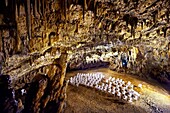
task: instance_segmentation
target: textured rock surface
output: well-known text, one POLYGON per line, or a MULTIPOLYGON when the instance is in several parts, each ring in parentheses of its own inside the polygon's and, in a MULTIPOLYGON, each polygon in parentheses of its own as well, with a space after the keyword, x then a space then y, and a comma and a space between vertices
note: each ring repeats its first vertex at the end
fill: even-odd
POLYGON ((102 66, 109 66, 110 69, 120 72, 135 74, 148 78, 153 77, 163 82, 170 83, 170 35, 169 14, 170 4, 169 0, 152 0, 148 1, 140 0, 126 0, 122 1, 118 0, 84 0, 83 2, 80 0, 31 0, 33 1, 27 0, 1 0, 0 5, 2 8, 0 10, 0 67, 1 73, 10 75, 12 81, 11 86, 17 92, 23 88, 27 89, 28 94, 24 97, 20 99, 20 95, 16 95, 19 106, 23 111, 34 112, 61 112, 63 107, 66 96, 65 94, 67 83, 64 82, 66 69, 70 70, 77 69, 83 69, 102 66), (57 105, 57 108, 52 108, 51 105, 57 105), (33 97, 29 97, 29 93, 33 93, 33 97), (33 86, 36 86, 36 90, 33 91, 33 86))
POLYGON ((65 102, 66 96, 66 94, 67 82, 64 81, 66 68, 66 63, 67 55, 61 55, 60 58, 56 58, 54 61, 46 63, 49 60, 43 59, 41 60, 46 60, 46 62, 39 61, 40 65, 38 67, 38 65, 33 67, 33 66, 29 68, 30 64, 28 64, 24 63, 25 66, 20 67, 20 63, 18 68, 17 65, 13 65, 11 70, 11 71, 5 73, 10 73, 12 82, 11 87, 15 89, 18 92, 20 92, 23 88, 26 89, 27 94, 23 96, 20 94, 22 93, 17 93, 17 99, 21 99, 21 102, 25 104, 23 104, 24 108, 23 112, 25 113, 42 112, 61 112, 65 102), (50 108, 53 106, 55 109, 50 108), (14 75, 17 74, 18 76, 14 75))
MULTIPOLYGON (((8 89, 4 89, 4 93, 13 93, 17 96, 11 99, 10 95, 6 95, 7 99, 1 102, 2 108, 2 112, 7 113, 14 113, 18 112, 29 113, 44 113, 49 112, 51 113, 62 112, 65 105, 66 93, 67 83, 64 79, 67 65, 67 60, 68 54, 65 46, 59 45, 51 45, 59 39, 56 36, 56 29, 48 28, 56 22, 55 17, 52 17, 55 12, 57 8, 51 13, 52 10, 47 8, 51 7, 52 0, 48 2, 49 7, 43 8, 42 7, 46 1, 42 1, 36 0, 39 4, 42 12, 38 11, 37 15, 32 14, 34 12, 29 4, 34 4, 28 0, 26 1, 17 1, 16 3, 19 8, 18 13, 15 18, 9 18, 11 21, 12 19, 18 23, 13 25, 4 21, 9 16, 2 17, 1 31, 0 30, 1 38, 1 43, 0 47, 1 51, 1 73, 10 75, 11 81, 10 87, 15 91, 8 91, 8 89), (13 105, 15 101, 16 101, 16 106, 13 105), (26 92, 22 94, 24 89, 26 92), (45 10, 46 8, 46 13, 44 14, 45 10), (48 21, 54 21, 51 23, 48 21), (49 17, 48 19, 45 17, 49 17)), ((59 4, 58 2, 54 4, 59 4)), ((37 10, 34 6, 33 8, 37 10)), ((57 28, 57 26, 54 27, 57 28)))
MULTIPOLYGON (((83 67, 90 64, 95 64, 94 62, 110 62, 110 68, 114 70, 122 72, 122 71, 133 74, 137 74, 143 77, 149 78, 152 77, 157 79, 163 82, 169 82, 169 57, 169 41, 170 43, 169 35, 170 31, 169 30, 169 13, 167 12, 169 8, 169 1, 164 0, 164 1, 157 0, 147 1, 139 1, 133 1, 135 2, 128 1, 128 3, 115 1, 110 2, 105 1, 105 3, 101 2, 97 2, 98 9, 96 14, 94 14, 95 19, 91 19, 92 26, 92 30, 89 30, 90 35, 88 35, 89 40, 87 44, 81 43, 80 48, 76 53, 73 53, 69 67, 72 69, 83 67), (122 56, 127 57, 127 65, 125 69, 122 64, 122 56)), ((84 32, 84 30, 81 31, 84 32)))

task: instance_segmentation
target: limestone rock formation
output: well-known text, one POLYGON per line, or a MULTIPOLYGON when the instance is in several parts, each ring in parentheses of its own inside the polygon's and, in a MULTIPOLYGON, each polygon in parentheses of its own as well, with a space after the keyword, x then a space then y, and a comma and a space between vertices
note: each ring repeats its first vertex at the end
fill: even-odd
MULTIPOLYGON (((170 82, 170 34, 169 15, 170 4, 169 0, 151 0, 149 1, 139 0, 58 0, 2 0, 0 2, 0 69, 2 76, 2 82, 4 75, 10 75, 11 81, 11 89, 6 88, 4 93, 7 92, 15 92, 17 97, 13 98, 8 95, 7 103, 10 103, 4 108, 16 109, 20 112, 42 113, 49 112, 61 112, 65 104, 67 83, 65 80, 65 76, 66 70, 81 69, 85 69, 93 67, 105 66, 109 66, 109 68, 116 71, 134 74, 147 78, 152 77, 163 82, 170 82), (19 92, 25 88, 27 93, 22 96, 19 92), (17 104, 13 105, 15 101, 17 104)), ((1 104, 2 105, 4 103, 5 99, 1 104)))

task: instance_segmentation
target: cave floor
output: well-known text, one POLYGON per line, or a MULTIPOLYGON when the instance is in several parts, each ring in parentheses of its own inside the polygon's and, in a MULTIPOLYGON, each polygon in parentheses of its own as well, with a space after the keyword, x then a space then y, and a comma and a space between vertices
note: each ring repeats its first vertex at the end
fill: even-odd
POLYGON ((78 73, 103 72, 102 73, 107 77, 112 76, 121 78, 125 81, 130 81, 135 85, 141 84, 143 85, 141 89, 137 88, 133 88, 138 91, 141 95, 140 99, 132 103, 124 103, 115 98, 115 97, 94 89, 83 86, 75 87, 77 86, 68 85, 67 94, 67 102, 66 107, 64 112, 67 113, 126 113, 170 113, 170 91, 166 90, 163 86, 156 81, 152 80, 148 80, 140 78, 139 77, 126 74, 121 74, 110 70, 106 68, 99 68, 101 69, 83 70, 70 72, 66 74, 66 79, 69 79, 71 76, 75 76, 77 72, 78 73))

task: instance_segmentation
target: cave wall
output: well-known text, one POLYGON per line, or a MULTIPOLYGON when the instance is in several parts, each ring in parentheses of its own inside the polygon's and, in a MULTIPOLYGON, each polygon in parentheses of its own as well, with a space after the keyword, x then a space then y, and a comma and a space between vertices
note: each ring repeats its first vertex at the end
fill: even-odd
POLYGON ((4 113, 36 113, 40 112, 42 113, 51 112, 49 113, 63 112, 63 107, 65 107, 66 93, 67 84, 68 84, 65 80, 65 75, 67 64, 67 54, 66 47, 60 46, 55 46, 51 44, 57 41, 58 37, 56 35, 57 27, 53 29, 50 27, 58 21, 54 20, 60 17, 63 13, 59 15, 56 14, 57 11, 61 11, 60 5, 60 1, 55 2, 52 0, 47 1, 43 0, 43 1, 38 0, 32 1, 28 0, 24 1, 18 0, 11 0, 16 3, 11 4, 11 1, 5 0, 0 2, 8 2, 8 4, 3 5, 6 9, 0 13, 1 17, 0 21, 0 35, 1 39, 0 43, 1 57, 0 55, 1 64, 0 87, 1 93, 0 97, 5 99, 1 99, 0 102, 1 107, 0 111, 4 113), (15 13, 14 18, 4 14, 7 12, 10 13, 7 9, 15 6, 12 13, 15 13), (22 95, 21 90, 26 90, 26 94, 22 95), (35 7, 35 2, 39 2, 35 7), (8 86, 3 89, 3 85, 8 86), (7 76, 10 80, 4 78, 7 76), (10 82, 7 85, 6 82, 10 82), (14 6, 9 6, 12 4, 14 6), (13 96, 11 97, 11 93, 13 96))
POLYGON ((90 0, 38 0, 10 0, 12 1, 2 0, 1 5, 5 8, 0 10, 0 47, 1 73, 10 75, 11 80, 12 80, 10 85, 16 93, 16 101, 22 103, 26 111, 33 112, 61 112, 63 107, 65 106, 64 102, 66 97, 65 93, 67 85, 66 81, 64 80, 66 70, 81 69, 103 66, 109 66, 110 69, 120 72, 130 73, 149 78, 150 77, 156 78, 163 82, 168 82, 170 79, 170 71, 169 67, 170 55, 170 46, 169 11, 169 0, 152 0, 148 1, 138 0, 126 0, 122 1, 118 0, 98 0, 94 1, 90 0), (17 93, 23 88, 27 89, 28 94, 24 99, 32 99, 26 103, 17 93), (122 55, 128 56, 128 64, 126 68, 122 66, 122 55), (33 85, 35 85, 37 89, 34 93, 34 97, 29 97, 29 93, 31 93, 33 85), (4 13, 13 11, 12 15, 4 13), (57 109, 52 108, 53 105, 57 105, 57 109), (9 11, 9 7, 13 8, 9 11), (12 6, 10 2, 14 3, 12 6))
POLYGON ((90 28, 88 32, 89 34, 85 33, 88 38, 87 43, 78 43, 80 47, 76 46, 75 49, 74 54, 71 55, 71 59, 68 66, 69 69, 84 69, 99 66, 98 62, 109 62, 110 69, 120 72, 124 72, 148 78, 152 77, 157 79, 162 82, 169 82, 170 77, 169 62, 170 58, 169 53, 170 32, 169 25, 169 1, 165 0, 161 1, 160 0, 144 1, 120 1, 111 1, 97 1, 97 8, 96 12, 93 12, 94 18, 90 21, 92 26, 87 27, 86 29, 90 28), (122 55, 128 56, 128 63, 126 69, 122 65, 122 55))

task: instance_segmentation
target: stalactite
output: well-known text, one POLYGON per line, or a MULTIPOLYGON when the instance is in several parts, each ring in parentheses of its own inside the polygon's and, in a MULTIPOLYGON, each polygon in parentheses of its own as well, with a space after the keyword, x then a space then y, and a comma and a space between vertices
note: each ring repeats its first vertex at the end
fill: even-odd
POLYGON ((67 20, 67 0, 63 0, 65 1, 64 4, 64 10, 65 20, 67 20))
POLYGON ((137 17, 133 17, 133 19, 132 19, 134 23, 134 27, 136 30, 138 22, 138 18, 137 17))
POLYGON ((17 0, 17 11, 19 17, 20 15, 20 7, 21 3, 20 0, 17 0))
POLYGON ((94 17, 95 19, 96 17, 96 1, 94 0, 93 8, 94 7, 93 9, 94 17))
POLYGON ((15 16, 17 22, 17 20, 19 15, 18 12, 17 2, 15 5, 16 9, 15 7, 15 16))
POLYGON ((163 27, 162 30, 164 33, 164 37, 166 37, 167 29, 167 27, 163 27))
MULTIPOLYGON (((2 52, 3 51, 2 42, 2 30, 0 30, 0 51, 2 52)), ((1 72, 1 71, 0 70, 0 72, 1 72)))
POLYGON ((150 33, 148 33, 147 32, 146 37, 149 37, 150 33))
POLYGON ((143 22, 141 22, 141 26, 143 30, 143 22))
POLYGON ((133 24, 132 26, 131 24, 131 34, 133 38, 135 36, 134 32, 135 34, 134 28, 133 24))
POLYGON ((156 15, 154 14, 152 16, 154 24, 156 21, 156 15))
POLYGON ((15 12, 14 8, 15 10, 14 5, 15 1, 14 0, 10 0, 12 1, 9 1, 8 7, 11 7, 7 9, 9 10, 7 11, 9 11, 7 15, 8 15, 8 16, 11 20, 15 20, 15 15, 14 17, 15 13, 15 12))
POLYGON ((126 26, 128 26, 130 18, 130 15, 129 14, 125 14, 123 18, 123 19, 126 23, 126 26))
POLYGON ((37 0, 33 0, 33 12, 35 18, 37 14, 37 0))
POLYGON ((47 6, 48 4, 47 0, 45 0, 44 3, 44 11, 45 9, 44 13, 46 13, 47 6))
POLYGON ((167 23, 169 23, 169 14, 170 12, 168 8, 166 12, 165 15, 166 13, 167 23))
POLYGON ((60 10, 59 18, 61 21, 63 10, 63 2, 64 1, 60 0, 59 7, 60 7, 59 11, 60 10))
POLYGON ((134 38, 135 34, 135 30, 137 26, 138 20, 138 18, 136 17, 130 17, 129 19, 129 23, 131 26, 131 34, 134 38))
POLYGON ((113 30, 112 29, 112 24, 111 22, 108 28, 109 31, 113 30))
POLYGON ((85 8, 85 0, 83 0, 83 20, 84 20, 85 8))
POLYGON ((89 0, 88 3, 87 7, 89 10, 89 8, 91 4, 92 0, 89 0))
POLYGON ((158 10, 157 10, 153 12, 153 22, 156 23, 158 16, 158 10))
POLYGON ((131 28, 131 34, 133 37, 134 26, 133 22, 132 25, 130 22, 131 28))
MULTIPOLYGON (((15 41, 16 45, 14 53, 15 52, 21 52, 22 51, 21 48, 21 42, 22 44, 20 37, 19 29, 18 28, 18 24, 16 24, 16 32, 15 41)), ((18 18, 16 18, 16 22, 18 22, 18 18)))
POLYGON ((87 2, 88 1, 84 0, 84 4, 85 6, 84 5, 85 9, 86 11, 88 9, 87 2))
POLYGON ((8 0, 5 0, 5 4, 7 8, 8 5, 8 0))
POLYGON ((16 19, 16 6, 17 0, 13 0, 13 5, 12 3, 13 7, 13 10, 10 12, 14 12, 13 17, 13 19, 17 20, 16 19))
POLYGON ((135 4, 134 2, 134 6, 136 9, 139 3, 139 0, 134 0, 135 4))
POLYGON ((77 21, 76 26, 75 33, 78 33, 78 23, 77 21))
POLYGON ((94 15, 95 17, 96 18, 98 14, 99 3, 98 0, 95 4, 95 9, 94 7, 95 13, 94 15))
POLYGON ((123 0, 123 1, 126 5, 128 2, 128 0, 123 0))
POLYGON ((42 16, 41 11, 41 0, 37 0, 37 10, 40 16, 42 16))
POLYGON ((159 29, 156 31, 158 36, 160 35, 160 29, 159 29))
POLYGON ((143 19, 144 25, 146 25, 146 19, 143 19))
POLYGON ((139 0, 136 0, 136 6, 138 6, 139 2, 139 0))
POLYGON ((66 0, 67 4, 67 9, 69 9, 70 3, 74 3, 73 2, 72 0, 66 0))
POLYGON ((112 28, 110 29, 114 30, 116 26, 117 23, 112 22, 112 28))
POLYGON ((136 17, 133 18, 134 22, 134 30, 133 34, 134 32, 134 38, 135 36, 135 31, 137 27, 138 22, 138 18, 136 17))
POLYGON ((25 6, 26 18, 27 29, 28 35, 29 40, 31 37, 31 8, 30 10, 31 7, 30 0, 26 0, 25 2, 25 6))
POLYGON ((80 0, 75 0, 75 4, 78 4, 78 1, 80 0))
POLYGON ((2 51, 4 55, 4 59, 6 59, 6 58, 5 45, 4 37, 2 36, 3 30, 1 31, 2 43, 2 51))
POLYGON ((46 0, 41 0, 41 13, 44 18, 44 4, 45 6, 44 1, 46 0))

